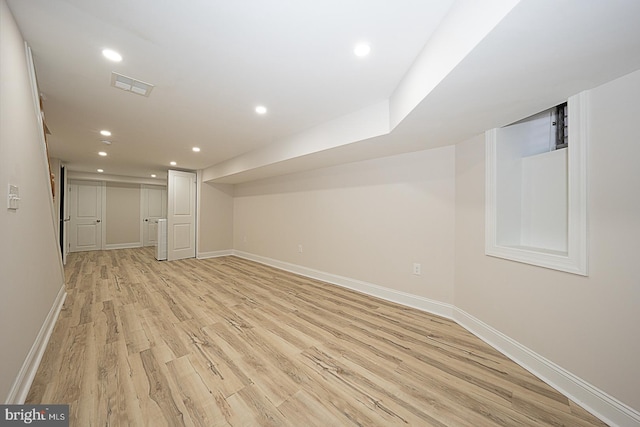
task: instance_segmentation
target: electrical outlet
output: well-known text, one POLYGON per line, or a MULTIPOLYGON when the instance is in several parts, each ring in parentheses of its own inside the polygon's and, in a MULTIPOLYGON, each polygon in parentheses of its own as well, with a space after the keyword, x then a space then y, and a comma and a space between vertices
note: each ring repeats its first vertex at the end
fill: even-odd
POLYGON ((421 275, 421 264, 417 263, 414 263, 413 266, 413 274, 416 275, 421 275))
POLYGON ((303 247, 300 243, 298 246, 298 253, 303 253, 303 247))

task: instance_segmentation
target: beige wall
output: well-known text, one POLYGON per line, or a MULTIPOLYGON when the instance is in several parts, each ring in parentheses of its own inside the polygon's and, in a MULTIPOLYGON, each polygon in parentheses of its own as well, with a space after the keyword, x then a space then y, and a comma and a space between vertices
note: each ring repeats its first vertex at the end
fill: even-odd
POLYGON ((53 217, 54 215, 43 144, 41 135, 42 129, 35 118, 36 113, 26 64, 24 42, 5 1, 0 0, 0 198, 3 202, 0 206, 0 291, 2 295, 0 302, 0 398, 4 402, 59 292, 64 285, 64 278, 53 217), (18 185, 21 199, 18 211, 6 210, 7 188, 9 184, 18 185))
POLYGON ((640 71, 595 89, 590 93, 589 192, 589 277, 585 277, 484 256, 484 219, 485 175, 484 134, 458 145, 268 179, 235 186, 233 249, 441 301, 450 303, 633 408, 640 408, 640 369, 640 342, 637 338, 637 328, 640 323, 640 267, 636 259, 640 251, 640 146, 637 142, 638 129, 635 122, 640 115, 640 71), (422 276, 411 275, 412 262, 422 263, 422 276))
POLYGON ((219 251, 227 251, 233 248, 233 216, 234 212, 233 207, 233 185, 205 183, 201 183, 201 176, 199 173, 199 192, 198 196, 199 200, 198 237, 198 254, 204 256, 208 253, 219 251))
POLYGON ((455 305, 635 409, 640 407, 640 342, 638 331, 640 324, 640 183, 640 147, 638 143, 640 108, 640 71, 593 90, 590 94, 591 106, 589 113, 591 134, 588 151, 589 209, 589 277, 584 277, 490 257, 484 255, 484 137, 480 136, 456 146, 456 256, 455 305))
POLYGON ((106 205, 105 210, 106 216, 105 223, 106 245, 135 245, 142 246, 141 237, 141 224, 140 220, 141 196, 141 189, 139 184, 133 184, 106 182, 106 205))
POLYGON ((443 302, 452 302, 454 225, 454 146, 361 162, 238 185, 235 190, 234 219, 234 249, 362 281, 443 302), (422 276, 412 275, 412 263, 421 263, 422 276), (298 245, 302 245, 304 252, 298 253, 298 245))
MULTIPOLYGON (((595 89, 591 95, 591 138, 589 152, 589 242, 590 272, 588 278, 484 256, 484 139, 481 135, 459 145, 339 166, 235 186, 235 198, 230 187, 201 184, 199 244, 201 252, 235 249, 387 287, 399 291, 451 303, 634 408, 640 408, 640 369, 640 342, 637 331, 640 320, 640 263, 636 260, 640 251, 640 175, 637 119, 640 115, 640 72, 595 89), (414 261, 422 264, 422 276, 411 274, 414 261)), ((21 207, 16 213, 0 208, 0 268, 2 272, 0 311, 0 361, 0 392, 6 396, 64 280, 58 250, 46 169, 26 71, 23 41, 4 0, 0 4, 0 192, 10 183, 20 185, 21 207)), ((135 206, 132 188, 107 186, 107 197, 123 198, 135 213, 116 204, 110 214, 126 224, 126 233, 106 237, 123 244, 133 238, 133 216, 139 225, 139 188, 135 206)))

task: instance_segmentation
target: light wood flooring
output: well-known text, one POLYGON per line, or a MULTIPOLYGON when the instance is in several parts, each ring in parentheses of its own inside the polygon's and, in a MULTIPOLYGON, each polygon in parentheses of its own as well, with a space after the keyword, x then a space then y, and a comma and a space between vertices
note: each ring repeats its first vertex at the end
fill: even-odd
POLYGON ((150 248, 71 253, 66 270, 68 296, 27 399, 27 403, 70 403, 70 426, 454 426, 599 426, 603 423, 452 321, 234 257, 157 262, 150 248))

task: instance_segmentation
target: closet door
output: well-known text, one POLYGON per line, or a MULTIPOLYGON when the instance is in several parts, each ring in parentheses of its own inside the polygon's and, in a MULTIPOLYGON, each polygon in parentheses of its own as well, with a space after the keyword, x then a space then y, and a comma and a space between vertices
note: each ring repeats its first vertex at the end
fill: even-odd
POLYGON ((69 226, 68 235, 70 252, 98 250, 102 250, 102 231, 103 227, 102 218, 103 184, 96 182, 74 182, 69 185, 69 226))
POLYGON ((196 175, 194 172, 188 172, 168 170, 168 204, 167 227, 167 241, 168 243, 167 254, 168 261, 186 258, 192 258, 196 256, 196 175))

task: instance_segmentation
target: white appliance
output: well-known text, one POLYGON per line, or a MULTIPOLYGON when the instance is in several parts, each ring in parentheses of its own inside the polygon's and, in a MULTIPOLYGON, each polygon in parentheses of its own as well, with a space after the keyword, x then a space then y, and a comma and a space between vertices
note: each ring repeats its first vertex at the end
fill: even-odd
POLYGON ((167 219, 158 219, 158 225, 157 230, 158 234, 157 238, 156 255, 157 260, 167 260, 167 219))

